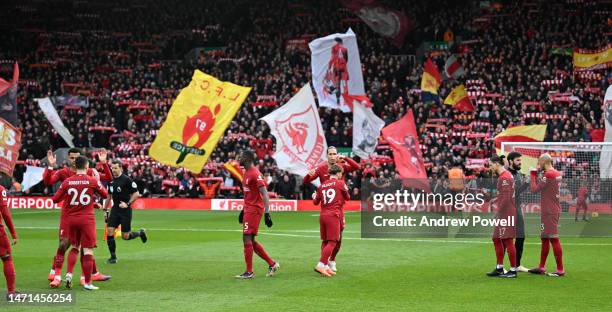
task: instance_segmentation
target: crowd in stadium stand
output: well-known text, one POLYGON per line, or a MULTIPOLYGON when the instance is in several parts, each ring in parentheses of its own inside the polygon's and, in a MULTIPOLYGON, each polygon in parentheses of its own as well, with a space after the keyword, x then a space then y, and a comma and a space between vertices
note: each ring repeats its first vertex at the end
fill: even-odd
MULTIPOLYGON (((388 124, 400 118, 410 109, 414 110, 424 159, 429 177, 444 176, 452 166, 487 157, 495 150, 490 138, 509 126, 548 123, 546 141, 588 141, 601 139, 603 124, 601 104, 609 72, 578 74, 573 73, 571 56, 550 53, 552 48, 578 47, 595 49, 606 45, 607 14, 597 14, 598 6, 587 3, 510 2, 494 9, 480 7, 477 1, 467 4, 439 1, 379 1, 396 8, 402 8, 416 24, 402 48, 397 48, 374 32, 336 1, 155 1, 146 5, 123 1, 76 1, 68 6, 60 2, 42 8, 35 2, 3 4, 2 21, 18 30, 0 32, 0 74, 5 78, 10 72, 11 59, 20 61, 19 114, 23 131, 22 164, 38 164, 48 150, 67 146, 49 124, 33 99, 46 96, 77 95, 88 97, 88 105, 67 105, 58 110, 63 121, 74 137, 74 144, 79 148, 104 147, 123 162, 145 196, 180 196, 191 197, 238 196, 238 184, 220 165, 236 156, 236 150, 253 147, 259 158, 258 166, 276 196, 287 198, 309 198, 313 186, 303 186, 300 178, 279 170, 272 157, 274 141, 266 124, 258 120, 278 106, 257 106, 262 99, 281 105, 310 80, 310 56, 306 46, 286 46, 287 40, 301 37, 311 39, 352 28, 357 34, 366 90, 374 105, 374 112, 388 124), (147 151, 179 90, 188 84, 196 67, 218 78, 253 88, 252 92, 223 137, 202 173, 196 176, 184 170, 165 167, 148 158, 147 151), (469 91, 476 110, 473 114, 461 114, 450 106, 419 100, 423 58, 416 57, 423 41, 445 42, 448 48, 426 51, 424 57, 431 57, 441 70, 450 53, 460 54, 467 74, 461 80, 469 91), (187 60, 184 56, 196 47, 206 47, 187 60), (556 96, 566 96, 564 101, 550 100, 556 96)), ((358 199, 363 177, 377 185, 384 185, 396 176, 390 149, 381 139, 375 161, 362 162, 363 169, 347 175, 352 196, 358 199)), ((352 147, 351 114, 320 108, 320 114, 328 146, 352 147)), ((445 80, 440 90, 442 100, 459 81, 445 80)), ((52 190, 41 185, 32 188, 31 193, 48 193, 52 190)), ((467 176, 478 174, 478 168, 465 168, 467 176)), ((18 182, 24 166, 14 176, 18 182)))

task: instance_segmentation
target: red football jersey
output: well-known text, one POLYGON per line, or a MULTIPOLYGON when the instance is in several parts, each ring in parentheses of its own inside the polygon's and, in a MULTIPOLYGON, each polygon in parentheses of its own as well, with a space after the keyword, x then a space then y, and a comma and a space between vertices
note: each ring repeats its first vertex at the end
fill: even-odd
POLYGON ((53 201, 56 203, 63 201, 62 210, 64 217, 71 218, 89 217, 94 218, 94 194, 96 193, 103 198, 108 198, 108 193, 107 191, 98 180, 90 176, 82 174, 77 174, 63 181, 59 189, 53 197, 53 201))
MULTIPOLYGON (((307 184, 319 178, 320 183, 324 183, 330 179, 328 162, 326 162, 315 168, 315 175, 311 176, 307 174, 304 178, 304 184, 307 184)), ((345 157, 343 162, 336 163, 341 166, 343 170, 343 179, 345 174, 356 170, 359 168, 359 164, 349 157, 345 157)))
POLYGON ((542 178, 538 182, 537 175, 534 170, 531 175, 531 192, 541 192, 541 214, 558 214, 561 212, 560 199, 560 191, 561 173, 555 169, 551 168, 545 172, 542 178))
POLYGON ((335 178, 331 178, 326 182, 321 184, 317 189, 314 201, 315 205, 321 204, 321 215, 331 215, 342 216, 344 203, 350 199, 347 187, 343 180, 339 180, 335 178))
POLYGON ((16 232, 9 209, 6 203, 7 199, 7 192, 4 187, 0 185, 0 237, 4 232, 4 228, 2 224, 2 220, 4 220, 4 224, 8 227, 10 233, 13 238, 17 238, 16 232))
MULTIPOLYGON (((52 185, 58 182, 62 182, 67 179, 77 174, 76 172, 69 168, 65 167, 58 170, 51 170, 46 168, 43 173, 43 181, 45 185, 52 185)), ((108 165, 109 164, 102 164, 101 166, 104 171, 99 173, 100 179, 103 182, 111 182, 113 178, 112 173, 108 165)), ((87 172, 88 176, 94 177, 93 168, 89 168, 87 172)))
POLYGON ((497 216, 500 218, 504 218, 516 215, 516 210, 514 196, 514 179, 511 173, 506 169, 498 178, 497 188, 498 192, 497 203, 497 216))
POLYGON ((244 200, 244 211, 247 212, 260 213, 260 214, 264 212, 264 204, 262 195, 259 190, 260 186, 266 187, 266 184, 259 170, 254 166, 252 166, 244 172, 243 184, 244 200))
POLYGON ((586 201, 588 193, 589 192, 587 187, 580 187, 577 192, 577 202, 579 202, 583 203, 586 201))

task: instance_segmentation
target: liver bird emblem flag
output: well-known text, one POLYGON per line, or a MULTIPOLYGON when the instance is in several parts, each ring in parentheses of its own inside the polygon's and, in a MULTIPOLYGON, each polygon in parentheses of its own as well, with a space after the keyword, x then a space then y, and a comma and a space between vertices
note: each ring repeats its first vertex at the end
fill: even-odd
POLYGON ((284 105, 261 119, 267 123, 271 130, 271 134, 276 138, 276 150, 273 156, 279 168, 298 175, 302 176, 306 175, 308 171, 327 159, 326 151, 327 145, 313 94, 309 84, 303 87, 284 105))

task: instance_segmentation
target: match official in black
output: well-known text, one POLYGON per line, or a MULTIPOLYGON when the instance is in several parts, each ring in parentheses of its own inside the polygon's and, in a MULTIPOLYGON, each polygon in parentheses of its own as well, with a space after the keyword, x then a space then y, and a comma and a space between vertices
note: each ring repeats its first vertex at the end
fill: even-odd
POLYGON ((136 184, 131 178, 124 174, 121 162, 114 161, 111 166, 111 170, 113 174, 113 179, 108 186, 108 190, 111 195, 111 199, 106 200, 104 207, 107 211, 111 204, 112 199, 112 207, 107 222, 108 227, 107 236, 107 242, 111 256, 107 263, 113 264, 117 262, 116 251, 116 244, 114 234, 116 228, 121 224, 122 240, 130 240, 139 237, 143 243, 146 243, 147 237, 145 230, 141 229, 136 232, 131 232, 132 211, 131 204, 140 197, 136 184))
POLYGON ((515 242, 517 270, 519 272, 528 272, 527 268, 521 265, 521 261, 525 237, 525 229, 524 218, 521 205, 521 195, 529 186, 529 180, 526 179, 524 174, 520 173, 521 167, 521 159, 522 155, 518 152, 510 152, 507 157, 509 170, 514 177, 515 185, 515 204, 517 212, 516 215, 516 235, 515 242))

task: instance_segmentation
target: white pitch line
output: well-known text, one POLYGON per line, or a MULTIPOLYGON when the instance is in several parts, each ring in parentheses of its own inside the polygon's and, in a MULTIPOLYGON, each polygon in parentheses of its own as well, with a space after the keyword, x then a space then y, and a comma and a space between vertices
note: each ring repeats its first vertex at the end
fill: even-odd
MULTIPOLYGON (((491 241, 467 240, 430 239, 426 239, 378 238, 345 237, 344 237, 342 238, 345 240, 370 241, 412 242, 439 243, 477 244, 491 244, 491 241)), ((208 229, 186 228, 147 228, 148 231, 160 231, 193 232, 242 232, 242 230, 224 229, 208 229)), ((284 233, 260 232, 261 235, 278 236, 290 237, 311 238, 321 239, 319 235, 307 235, 284 233)), ((562 245, 579 246, 612 246, 612 243, 577 243, 567 242, 562 245)), ((56 230, 58 227, 15 227, 18 229, 49 230, 56 230)), ((282 230, 278 232, 310 233, 319 233, 319 230, 282 230)), ((541 245, 541 242, 524 242, 528 245, 541 245)), ((358 233, 360 232, 353 231, 350 233, 358 233)), ((104 228, 97 228, 98 230, 102 230, 104 228)))

